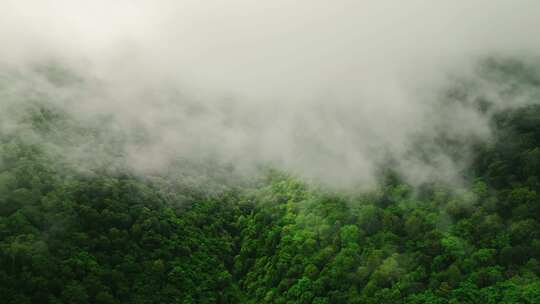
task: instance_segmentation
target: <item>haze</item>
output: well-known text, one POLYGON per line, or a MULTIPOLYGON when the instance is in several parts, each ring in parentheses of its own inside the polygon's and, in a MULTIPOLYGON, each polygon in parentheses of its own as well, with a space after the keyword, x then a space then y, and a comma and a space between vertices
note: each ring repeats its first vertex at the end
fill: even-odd
POLYGON ((533 102, 536 92, 501 98, 501 84, 486 82, 477 75, 477 61, 491 56, 518 57, 533 60, 539 54, 540 1, 398 1, 283 1, 224 1, 20 1, 3 0, 0 12, 0 61, 3 76, 16 72, 29 76, 11 89, 10 94, 21 103, 28 88, 42 92, 82 119, 113 114, 121 128, 143 127, 153 139, 149 143, 128 147, 130 163, 138 170, 159 169, 177 155, 189 158, 213 157, 248 171, 257 164, 267 163, 337 186, 373 183, 377 165, 389 158, 397 160, 396 168, 403 171, 413 183, 418 183, 435 178, 454 180, 461 166, 443 148, 432 144, 433 158, 428 162, 409 157, 418 137, 433 143, 440 130, 461 139, 490 139, 489 115, 462 104, 441 105, 440 97, 458 79, 466 79, 476 85, 471 97, 487 96, 501 107, 533 102), (84 80, 82 86, 59 87, 36 80, 35 65, 57 64, 84 80))

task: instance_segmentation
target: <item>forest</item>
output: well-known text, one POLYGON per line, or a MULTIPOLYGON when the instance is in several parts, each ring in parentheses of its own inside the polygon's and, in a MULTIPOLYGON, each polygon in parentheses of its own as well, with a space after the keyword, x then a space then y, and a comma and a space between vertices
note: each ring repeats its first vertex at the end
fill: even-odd
MULTIPOLYGON (((25 127, 16 132, 2 130, 0 137, 0 303, 46 303, 110 304, 119 303, 372 303, 447 304, 468 303, 540 303, 540 106, 532 104, 494 113, 491 123, 494 133, 492 140, 475 144, 469 164, 462 173, 463 185, 436 182, 412 185, 390 166, 380 169, 378 188, 367 191, 341 191, 303 180, 300 176, 275 168, 264 168, 260 176, 247 182, 231 182, 230 170, 217 164, 177 162, 167 171, 143 176, 128 170, 119 150, 112 144, 96 149, 111 156, 98 163, 74 166, 75 160, 67 158, 56 147, 67 138, 80 142, 90 142, 101 135, 99 129, 79 122, 53 106, 33 100, 25 106, 18 106, 18 124, 25 127)), ((533 87, 540 87, 540 77, 515 61, 494 67, 501 73, 514 75, 512 79, 533 87)), ((477 104, 484 110, 489 108, 489 102, 480 99, 477 104)))

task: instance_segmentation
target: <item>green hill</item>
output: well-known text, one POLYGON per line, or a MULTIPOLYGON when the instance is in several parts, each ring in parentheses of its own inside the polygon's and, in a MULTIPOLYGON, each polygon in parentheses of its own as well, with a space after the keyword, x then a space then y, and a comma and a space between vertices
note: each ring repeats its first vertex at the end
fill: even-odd
MULTIPOLYGON (((493 117, 494 139, 474 145, 473 160, 463 174, 463 186, 435 183, 412 187, 396 172, 381 169, 379 188, 367 192, 330 190, 323 186, 305 182, 301 178, 276 170, 266 170, 262 177, 249 182, 227 182, 231 170, 216 164, 176 162, 169 171, 141 176, 129 170, 122 157, 121 136, 101 140, 101 129, 77 122, 57 108, 36 102, 16 113, 19 129, 0 132, 0 303, 312 303, 482 303, 540 303, 540 106, 532 105, 498 111, 493 117), (69 149, 82 149, 94 157, 68 158, 69 149), (81 146, 88 142, 102 145, 81 146)), ((514 76, 515 82, 532 86, 540 85, 534 73, 514 62, 496 68, 514 76)), ((477 104, 490 112, 490 103, 480 100, 477 104)))

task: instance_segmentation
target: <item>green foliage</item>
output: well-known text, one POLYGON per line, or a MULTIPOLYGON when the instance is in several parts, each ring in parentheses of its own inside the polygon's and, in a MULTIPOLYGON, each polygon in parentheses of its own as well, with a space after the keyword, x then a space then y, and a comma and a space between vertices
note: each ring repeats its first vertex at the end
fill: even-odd
MULTIPOLYGON (((186 175, 195 169, 176 164, 165 175, 140 177, 131 174, 112 158, 84 169, 75 168, 56 151, 36 138, 57 142, 64 140, 58 130, 65 127, 78 136, 78 143, 97 134, 93 130, 75 127, 60 113, 42 108, 34 109, 23 118, 31 128, 21 135, 0 133, 0 303, 278 303, 392 303, 429 304, 472 303, 540 303, 540 126, 540 107, 530 107, 498 114, 493 121, 496 131, 492 142, 477 147, 474 161, 466 175, 471 180, 469 189, 449 189, 435 183, 416 190, 391 173, 381 187, 372 193, 335 193, 316 188, 282 172, 270 171, 263 180, 249 187, 215 187, 211 180, 186 175)), ((538 75, 511 61, 500 68, 518 72, 519 81, 534 83, 538 75)), ((52 71, 60 85, 64 81, 62 71, 52 71)))

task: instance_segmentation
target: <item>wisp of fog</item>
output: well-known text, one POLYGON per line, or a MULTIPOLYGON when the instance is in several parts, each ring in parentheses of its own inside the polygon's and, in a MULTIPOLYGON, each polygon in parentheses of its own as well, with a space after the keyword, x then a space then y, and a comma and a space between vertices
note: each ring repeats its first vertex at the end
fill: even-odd
POLYGON ((144 133, 146 141, 125 140, 126 160, 133 169, 141 172, 166 168, 171 160, 179 157, 192 160, 213 159, 233 166, 243 172, 251 172, 261 164, 266 164, 335 186, 370 186, 374 184, 377 168, 389 162, 413 184, 434 180, 455 181, 468 158, 457 157, 440 142, 441 136, 460 141, 465 156, 471 142, 489 140, 491 133, 489 121, 493 112, 538 101, 538 86, 511 90, 516 83, 490 75, 483 68, 493 58, 516 58, 533 66, 540 50, 540 2, 532 0, 512 1, 495 0, 423 1, 284 0, 262 1, 235 0, 91 1, 58 0, 54 1, 2 0, 0 14, 0 110, 3 130, 20 130, 7 111, 8 106, 41 96, 82 121, 94 121, 103 116, 113 118, 115 128, 127 137, 138 132, 144 133), (492 104, 491 110, 479 109, 474 103, 484 98, 492 104), (50 69, 59 71, 65 79, 51 79, 50 69), (429 151, 429 159, 418 156, 417 150, 429 151))

